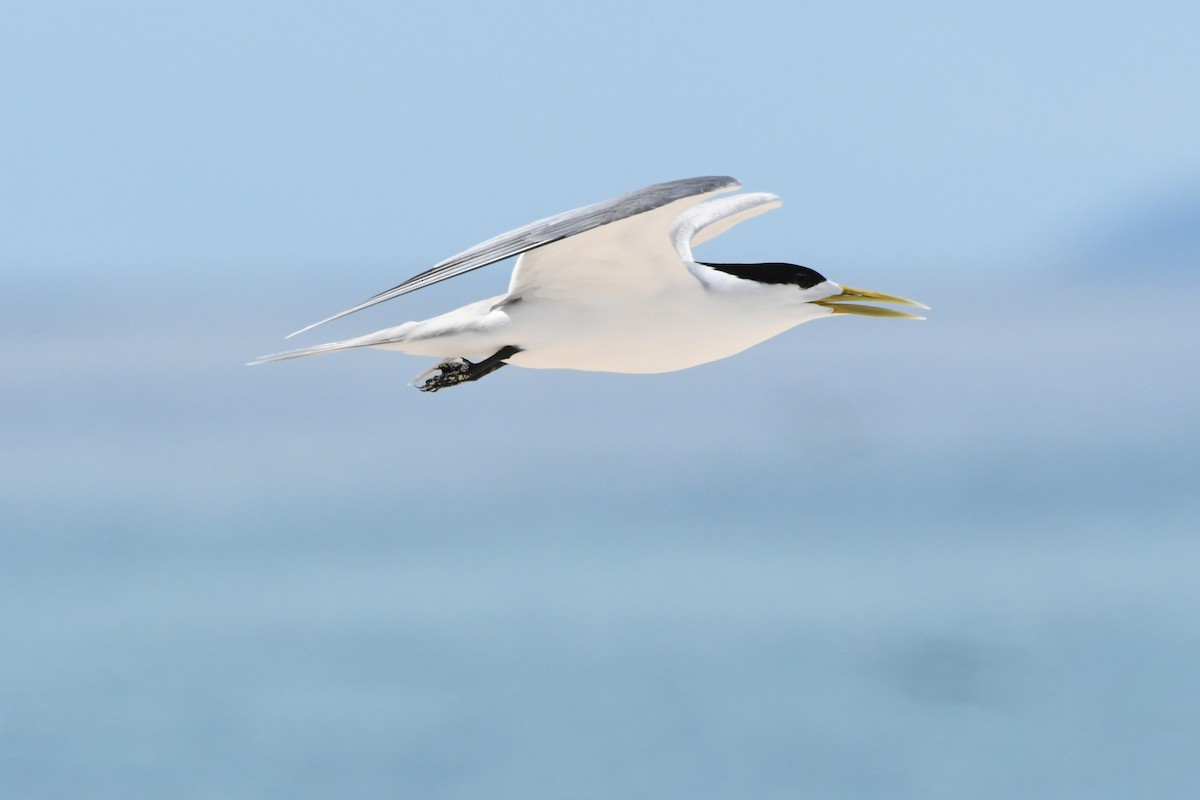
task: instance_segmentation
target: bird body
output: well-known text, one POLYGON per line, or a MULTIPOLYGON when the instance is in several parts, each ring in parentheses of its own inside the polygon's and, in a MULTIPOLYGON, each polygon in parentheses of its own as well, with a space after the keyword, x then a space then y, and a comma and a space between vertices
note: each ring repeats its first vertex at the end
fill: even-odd
POLYGON ((632 309, 612 308, 583 303, 538 303, 501 296, 481 301, 421 322, 412 322, 344 343, 352 347, 368 346, 426 356, 447 357, 449 352, 470 360, 483 359, 508 344, 517 343, 521 351, 506 360, 513 365, 538 369, 560 369, 628 373, 659 373, 684 369, 737 354, 812 318, 833 313, 815 306, 809 314, 788 302, 782 290, 753 286, 712 296, 698 286, 687 290, 666 293, 632 309))
POLYGON ((773 194, 749 193, 703 202, 712 195, 739 186, 732 178, 694 178, 654 186, 617 198, 543 220, 480 244, 377 296, 324 322, 513 255, 520 255, 506 294, 478 301, 430 319, 406 323, 360 337, 265 357, 252 364, 369 346, 447 360, 417 378, 429 378, 417 388, 432 391, 481 377, 506 364, 537 369, 565 369, 626 373, 659 373, 684 369, 732 356, 807 321, 840 313, 915 318, 905 312, 847 302, 853 300, 917 304, 898 297, 842 287, 808 268, 792 264, 713 264, 696 261, 691 247, 783 202, 773 194))

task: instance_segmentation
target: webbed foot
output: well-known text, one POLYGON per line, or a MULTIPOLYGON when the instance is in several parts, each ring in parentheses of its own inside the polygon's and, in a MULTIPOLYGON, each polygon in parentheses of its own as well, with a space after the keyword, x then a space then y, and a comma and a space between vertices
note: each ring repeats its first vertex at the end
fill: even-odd
POLYGON ((412 385, 424 392, 432 392, 472 380, 472 363, 464 359, 458 358, 445 361, 430 369, 415 377, 412 385), (422 384, 422 379, 426 379, 422 384))
POLYGON ((462 358, 449 359, 415 377, 412 384, 421 391, 432 392, 462 383, 477 380, 505 366, 505 360, 521 351, 520 347, 506 346, 479 363, 474 363, 462 358), (418 383, 424 379, 424 383, 418 383))

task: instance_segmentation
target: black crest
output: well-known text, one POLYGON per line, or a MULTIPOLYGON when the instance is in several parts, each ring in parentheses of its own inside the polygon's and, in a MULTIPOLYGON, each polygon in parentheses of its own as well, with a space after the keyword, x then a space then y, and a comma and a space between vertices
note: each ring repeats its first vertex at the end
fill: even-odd
POLYGON ((826 280, 824 276, 814 270, 800 265, 776 262, 747 264, 697 262, 704 265, 745 280, 750 280, 766 284, 794 284, 803 289, 810 288, 826 280))

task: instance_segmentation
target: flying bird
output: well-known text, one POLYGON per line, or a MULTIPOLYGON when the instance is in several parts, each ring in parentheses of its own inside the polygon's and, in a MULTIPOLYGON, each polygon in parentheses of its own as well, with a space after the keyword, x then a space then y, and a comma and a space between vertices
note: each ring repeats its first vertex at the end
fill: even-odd
POLYGON ((783 200, 770 193, 743 193, 712 200, 712 196, 741 187, 734 178, 719 176, 686 179, 653 185, 616 198, 552 216, 485 241, 353 307, 290 334, 288 338, 335 319, 502 260, 519 255, 507 292, 423 321, 412 321, 359 337, 261 357, 251 365, 359 348, 376 348, 438 358, 441 362, 413 379, 418 390, 433 392, 486 376, 508 364, 535 369, 563 369, 623 373, 660 373, 685 369, 732 356, 803 323, 825 317, 848 315, 920 319, 917 315, 867 302, 927 307, 901 297, 839 285, 810 268, 790 263, 718 263, 697 261, 691 249, 747 219, 780 206, 783 200))

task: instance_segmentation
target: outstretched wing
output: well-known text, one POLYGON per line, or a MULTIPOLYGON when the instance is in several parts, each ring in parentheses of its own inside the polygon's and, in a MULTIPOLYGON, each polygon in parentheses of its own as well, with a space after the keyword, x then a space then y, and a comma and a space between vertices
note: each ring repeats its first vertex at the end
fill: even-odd
POLYGON ((581 304, 609 305, 648 296, 694 280, 672 245, 671 232, 675 220, 714 193, 734 188, 727 185, 709 189, 546 245, 523 254, 514 270, 508 292, 508 298, 536 297, 540 299, 581 304))
POLYGON ((390 289, 380 293, 353 307, 289 334, 289 338, 322 324, 402 295, 516 255, 533 252, 537 249, 615 223, 669 206, 681 200, 739 187, 737 180, 724 176, 713 176, 686 179, 652 185, 616 198, 552 216, 490 239, 450 258, 390 289))

